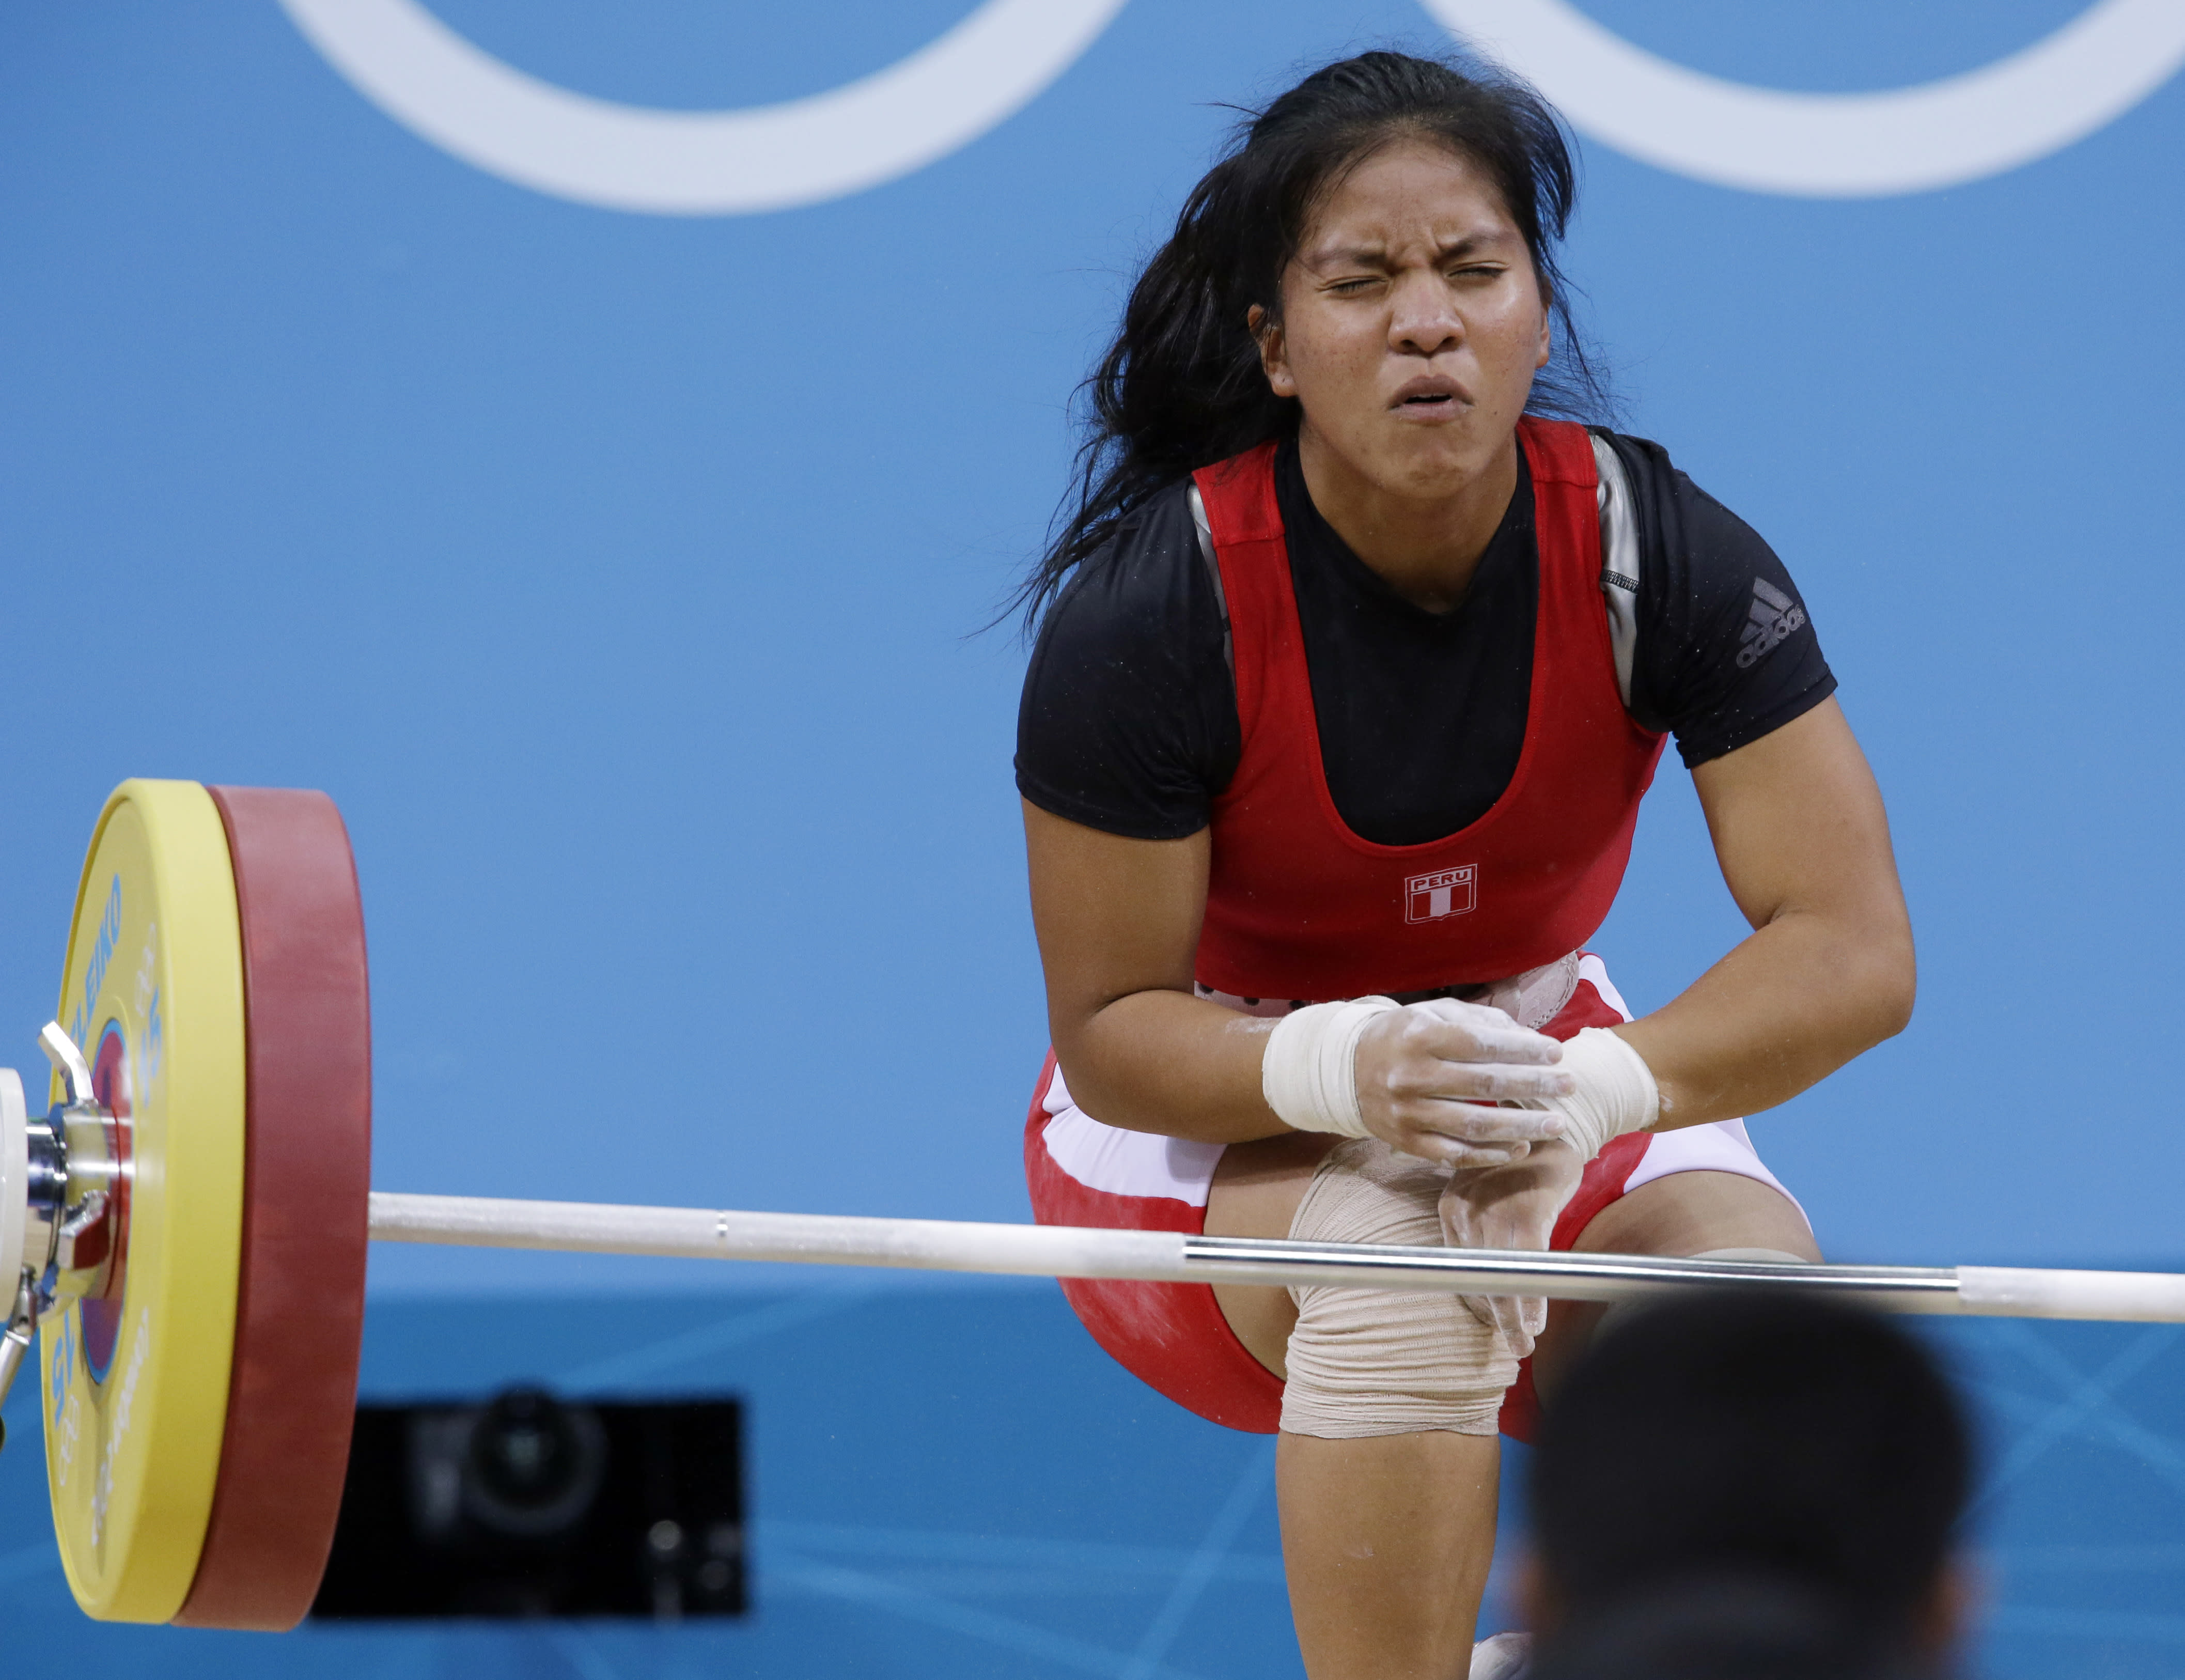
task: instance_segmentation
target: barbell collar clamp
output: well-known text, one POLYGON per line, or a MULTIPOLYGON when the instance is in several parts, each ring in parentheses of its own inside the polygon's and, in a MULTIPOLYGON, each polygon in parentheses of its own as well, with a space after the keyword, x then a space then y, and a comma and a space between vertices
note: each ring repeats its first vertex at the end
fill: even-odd
POLYGON ((28 1117, 25 1124, 27 1171, 24 1190, 26 1208, 22 1247, 15 1261, 35 1279, 42 1280, 53 1259, 67 1205, 67 1151, 64 1128, 55 1126, 53 1112, 28 1117))
POLYGON ((115 1280, 114 1262, 126 1246, 126 1187, 131 1173, 127 1123, 98 1101, 89 1067, 80 1049, 58 1022, 49 1022, 40 1031, 40 1045, 62 1078, 68 1095, 43 1115, 27 1117, 25 1239, 19 1263, 32 1281, 34 1319, 69 1299, 104 1297, 115 1280))

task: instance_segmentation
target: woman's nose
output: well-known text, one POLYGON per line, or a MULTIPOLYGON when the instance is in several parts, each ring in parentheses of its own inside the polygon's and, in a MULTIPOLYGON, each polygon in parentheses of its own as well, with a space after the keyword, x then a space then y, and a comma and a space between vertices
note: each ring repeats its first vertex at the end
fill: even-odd
POLYGON ((1455 347, 1464 337, 1464 324, 1439 277, 1425 272, 1401 276, 1393 292, 1389 345, 1399 352, 1428 356, 1455 347))

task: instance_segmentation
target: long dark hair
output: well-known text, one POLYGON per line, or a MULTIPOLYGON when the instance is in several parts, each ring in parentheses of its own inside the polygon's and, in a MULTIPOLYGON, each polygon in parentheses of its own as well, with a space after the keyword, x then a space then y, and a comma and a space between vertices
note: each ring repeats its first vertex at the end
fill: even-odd
POLYGON ((1133 287, 1117 334, 1079 395, 1088 412, 1075 479, 1047 549, 1016 594, 1030 624, 1076 565, 1098 547, 1117 521, 1162 487, 1295 428, 1298 404, 1270 390, 1246 317, 1255 305, 1279 321, 1281 278, 1327 186, 1390 141, 1412 136, 1440 142, 1487 170, 1524 238, 1554 319, 1556 355, 1534 381, 1528 411, 1588 418, 1607 417, 1606 383, 1576 331, 1556 253, 1575 204, 1574 160, 1555 112, 1527 85, 1500 70, 1376 50, 1321 68, 1238 126, 1227 152, 1188 195, 1171 237, 1150 259, 1133 287))

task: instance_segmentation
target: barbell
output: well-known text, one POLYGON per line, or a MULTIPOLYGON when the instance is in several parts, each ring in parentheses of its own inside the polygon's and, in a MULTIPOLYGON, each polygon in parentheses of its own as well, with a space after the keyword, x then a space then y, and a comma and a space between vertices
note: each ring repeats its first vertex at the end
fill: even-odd
POLYGON ((31 1116, 19 1076, 0 1068, 0 1270, 20 1255, 18 1285, 0 1341, 0 1397, 36 1340, 49 1487, 64 1569, 79 1605, 97 1619, 284 1630, 310 1609, 329 1551, 347 1466, 370 1240, 1191 1283, 1348 1284, 1611 1302, 1675 1287, 1781 1286, 1825 1291, 1892 1311, 2185 1322, 2185 1276, 2142 1273, 1792 1264, 1215 1238, 1168 1232, 596 1205, 383 1193, 370 1190, 370 1011, 362 911, 347 833, 332 802, 321 792, 134 779, 117 788, 99 815, 78 890, 57 1018, 40 1035, 53 1070, 48 1111, 31 1116))

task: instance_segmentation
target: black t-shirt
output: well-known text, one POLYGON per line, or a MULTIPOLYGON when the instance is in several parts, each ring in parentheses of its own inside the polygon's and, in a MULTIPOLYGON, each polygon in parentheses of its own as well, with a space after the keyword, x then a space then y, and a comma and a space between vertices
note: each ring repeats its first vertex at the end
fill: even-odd
MULTIPOLYGON (((1521 753, 1528 714, 1539 586, 1533 493, 1521 451, 1518 487, 1460 606, 1436 613, 1406 601, 1358 558, 1312 506, 1293 440, 1277 451, 1275 472, 1327 777, 1338 815, 1365 840, 1396 846, 1452 835, 1486 813, 1508 785, 1521 753)), ((1015 762, 1019 790, 1042 809, 1097 829, 1140 839, 1179 838, 1201 830, 1238 765, 1242 741, 1221 600, 1199 546, 1185 483, 1151 496, 1070 579, 1044 619, 1023 687, 1015 762)), ((1600 431, 1614 449, 1631 488, 1640 560, 1629 707, 1644 727, 1673 732, 1688 767, 1759 739, 1823 702, 1836 687, 1787 570, 1760 536, 1676 470, 1657 444, 1600 431)))

